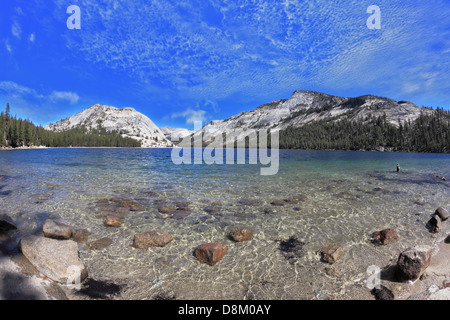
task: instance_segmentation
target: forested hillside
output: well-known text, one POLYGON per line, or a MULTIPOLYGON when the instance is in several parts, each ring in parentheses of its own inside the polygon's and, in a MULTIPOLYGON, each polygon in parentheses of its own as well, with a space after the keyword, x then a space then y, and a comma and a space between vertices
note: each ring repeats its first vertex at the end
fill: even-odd
POLYGON ((293 127, 280 131, 280 149, 305 149, 362 150, 376 150, 382 148, 392 151, 450 153, 450 112, 437 108, 432 114, 422 114, 414 121, 404 121, 398 120, 399 125, 395 126, 386 120, 386 116, 374 117, 368 116, 364 121, 350 120, 344 117, 338 117, 309 123, 300 127, 293 127))
POLYGON ((46 130, 41 126, 37 126, 27 119, 23 119, 11 116, 9 104, 7 104, 5 112, 0 112, 0 146, 5 147, 37 146, 56 147, 140 147, 140 142, 131 138, 123 137, 118 132, 108 132, 99 124, 97 129, 88 134, 86 128, 74 129, 63 132, 54 132, 46 130))

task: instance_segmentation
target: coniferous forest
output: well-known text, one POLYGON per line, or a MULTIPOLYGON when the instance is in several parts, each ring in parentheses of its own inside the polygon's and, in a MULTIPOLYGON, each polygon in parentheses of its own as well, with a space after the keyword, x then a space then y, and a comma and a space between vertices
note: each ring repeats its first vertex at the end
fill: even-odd
POLYGON ((367 117, 364 121, 358 120, 332 118, 310 123, 297 128, 290 128, 280 131, 280 149, 345 150, 378 150, 383 149, 388 151, 413 152, 450 153, 450 112, 438 107, 431 115, 422 113, 415 121, 404 121, 398 120, 398 127, 387 121, 386 116, 374 117, 367 117))
POLYGON ((141 147, 140 142, 134 139, 126 137, 122 137, 118 132, 108 132, 99 124, 97 129, 89 132, 86 128, 74 129, 62 132, 54 132, 46 130, 41 126, 36 126, 29 120, 11 116, 9 104, 7 104, 5 112, 0 112, 0 147, 31 147, 35 146, 56 147, 141 147))
MULTIPOLYGON (((363 121, 344 118, 331 118, 312 122, 299 127, 293 127, 280 131, 279 149, 341 150, 378 150, 383 149, 387 151, 450 153, 450 112, 438 107, 432 114, 422 114, 414 121, 404 121, 398 120, 398 127, 387 121, 386 116, 375 117, 369 116, 363 121)), ((72 129, 62 132, 55 132, 46 130, 41 126, 36 126, 29 120, 11 116, 9 104, 7 104, 5 112, 0 112, 0 146, 13 148, 25 146, 68 147, 141 147, 140 142, 131 138, 123 137, 117 132, 107 132, 99 123, 97 129, 89 131, 85 128, 72 129)))

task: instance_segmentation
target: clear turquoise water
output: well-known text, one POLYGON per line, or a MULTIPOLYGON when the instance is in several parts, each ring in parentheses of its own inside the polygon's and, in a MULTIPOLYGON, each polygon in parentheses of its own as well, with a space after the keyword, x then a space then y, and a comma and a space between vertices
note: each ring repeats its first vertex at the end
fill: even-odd
POLYGON ((174 165, 171 160, 171 149, 48 149, 44 150, 24 150, 0 152, 0 187, 0 210, 14 218, 19 226, 15 240, 29 234, 42 234, 42 224, 46 218, 54 218, 75 228, 87 228, 90 232, 89 241, 108 236, 114 243, 103 250, 92 250, 80 243, 80 256, 85 263, 91 278, 127 285, 117 299, 150 299, 162 292, 173 292, 178 299, 343 299, 365 298, 368 291, 364 283, 368 266, 376 265, 382 268, 396 260, 400 251, 414 244, 433 244, 449 229, 438 235, 430 234, 424 225, 438 206, 449 208, 450 182, 436 178, 436 174, 450 179, 450 155, 435 154, 280 150, 280 170, 275 176, 260 176, 260 165, 174 165), (98 214, 100 199, 126 199, 140 204, 146 209, 127 213, 120 228, 104 227, 103 216, 98 214), (225 242, 229 249, 224 258, 214 267, 198 263, 192 252, 197 245, 211 241, 225 242), (142 250, 132 248, 134 234, 151 230, 163 230, 173 235, 174 239, 167 247, 142 250), (279 240, 285 240, 294 235, 305 243, 305 255, 292 265, 279 251, 279 240), (158 201, 170 202, 189 201, 190 215, 182 219, 174 219, 158 212, 158 201), (337 264, 329 265, 321 262, 317 250, 331 243, 343 244, 346 254, 337 264), (396 228, 400 237, 399 242, 381 247, 370 243, 370 233, 389 227, 396 228), (241 225, 253 228, 256 234, 251 242, 235 243, 227 237, 231 229, 241 225), (300 194, 307 196, 307 201, 280 207, 271 205, 271 201, 289 198, 300 194), (396 163, 401 164, 402 172, 395 172, 396 163), (212 213, 204 211, 213 206, 217 211, 212 213), (425 205, 414 204, 418 200, 426 201, 425 205))

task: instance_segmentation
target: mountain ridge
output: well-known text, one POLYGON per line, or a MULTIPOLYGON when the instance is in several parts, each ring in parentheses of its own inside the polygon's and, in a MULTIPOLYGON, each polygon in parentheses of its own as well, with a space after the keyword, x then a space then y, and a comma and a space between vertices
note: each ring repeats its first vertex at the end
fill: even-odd
MULTIPOLYGON (((419 117, 421 113, 430 114, 434 111, 427 108, 419 107, 408 101, 400 101, 368 94, 356 97, 340 97, 315 91, 297 90, 287 99, 279 99, 259 106, 252 110, 242 112, 227 119, 210 121, 192 135, 195 137, 201 135, 209 140, 220 134, 227 131, 255 129, 253 130, 268 129, 280 131, 290 128, 297 128, 313 122, 329 119, 347 119, 365 122, 369 116, 374 117, 386 116, 386 121, 397 127, 404 121, 413 121, 419 117)), ((245 132, 237 135, 237 141, 246 136, 245 132)))
POLYGON ((109 132, 115 131, 120 133, 124 137, 129 137, 141 142, 141 147, 172 147, 173 145, 153 122, 150 118, 130 107, 118 108, 107 105, 94 104, 80 112, 54 123, 48 124, 44 129, 52 131, 61 132, 76 128, 86 128, 87 132, 97 129, 99 126, 109 132))
POLYGON ((282 131, 292 128, 298 128, 316 122, 331 121, 336 122, 345 120, 366 123, 375 118, 383 117, 385 122, 397 127, 403 123, 415 121, 422 114, 429 115, 433 114, 434 110, 417 106, 413 103, 408 101, 400 101, 368 94, 356 97, 342 97, 309 90, 295 90, 288 99, 281 99, 263 104, 250 111, 244 111, 227 119, 210 121, 197 131, 181 128, 164 127, 160 129, 146 116, 129 107, 120 109, 111 106, 96 104, 72 116, 52 124, 47 125, 46 129, 54 131, 62 131, 77 127, 85 127, 89 131, 100 125, 108 131, 117 131, 125 137, 130 137, 140 141, 143 147, 173 147, 174 143, 181 147, 190 145, 190 138, 202 135, 203 138, 214 140, 217 136, 227 132, 239 130, 241 133, 236 136, 236 140, 242 140, 246 135, 245 131, 249 129, 259 130, 264 129, 282 131))

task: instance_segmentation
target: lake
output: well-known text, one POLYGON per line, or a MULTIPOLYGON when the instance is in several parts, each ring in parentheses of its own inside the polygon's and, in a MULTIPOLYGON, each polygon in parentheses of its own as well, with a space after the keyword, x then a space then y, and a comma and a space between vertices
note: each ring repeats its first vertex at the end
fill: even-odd
POLYGON ((0 151, 0 210, 14 218, 19 228, 14 236, 16 241, 29 234, 42 235, 42 224, 48 218, 58 220, 76 229, 89 229, 89 241, 110 237, 113 243, 104 249, 93 250, 85 243, 79 243, 80 256, 86 265, 90 278, 122 285, 123 289, 116 299, 149 299, 173 297, 180 299, 352 299, 370 296, 365 283, 368 267, 374 265, 382 268, 396 261, 401 251, 415 244, 435 244, 441 236, 429 232, 425 226, 437 207, 450 208, 450 182, 436 176, 450 178, 450 154, 436 154, 326 151, 280 150, 279 172, 275 175, 260 176, 260 165, 240 164, 173 164, 170 149, 68 148, 59 149, 0 151), (214 266, 199 263, 193 254, 194 247, 207 242, 223 242, 229 247, 226 256, 214 266), (175 239, 166 246, 143 250, 132 248, 134 234, 159 229, 171 234, 175 239), (105 227, 103 211, 115 210, 122 199, 137 205, 134 211, 121 210, 122 222, 121 227, 105 227), (332 266, 321 261, 318 251, 328 244, 342 244, 345 253, 344 257, 332 266), (400 241, 384 246, 374 245, 370 240, 371 233, 386 228, 396 228, 400 241), (301 254, 289 260, 280 248, 280 243, 294 236, 303 243, 301 254), (251 241, 233 242, 228 235, 237 225, 253 228, 254 236, 251 241), (400 172, 395 171, 397 163, 402 167, 400 172))

